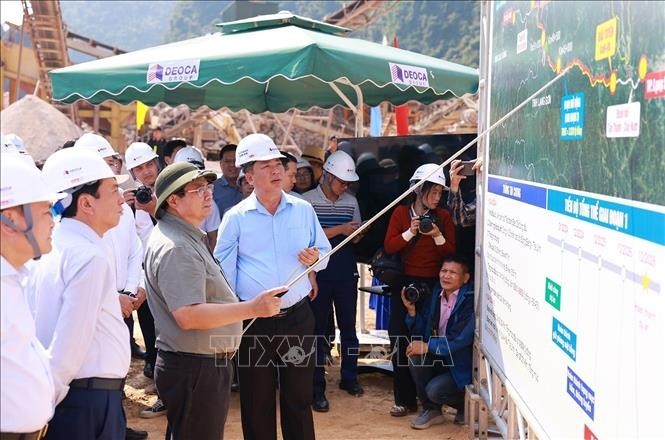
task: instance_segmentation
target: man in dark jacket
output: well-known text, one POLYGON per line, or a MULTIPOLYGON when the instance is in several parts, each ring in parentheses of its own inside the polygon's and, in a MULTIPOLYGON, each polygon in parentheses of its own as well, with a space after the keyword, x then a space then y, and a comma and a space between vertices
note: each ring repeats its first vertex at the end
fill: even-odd
POLYGON ((464 387, 471 382, 472 358, 472 348, 475 326, 473 287, 468 284, 470 277, 468 265, 464 260, 456 256, 450 256, 444 260, 439 276, 441 288, 434 290, 430 304, 424 304, 422 310, 416 311, 416 305, 408 299, 404 288, 402 292, 402 299, 407 310, 405 321, 411 333, 412 341, 405 352, 410 359, 410 369, 423 410, 411 423, 413 429, 425 429, 434 424, 443 423, 444 419, 441 410, 441 405, 446 404, 458 410, 454 423, 464 424, 464 387))

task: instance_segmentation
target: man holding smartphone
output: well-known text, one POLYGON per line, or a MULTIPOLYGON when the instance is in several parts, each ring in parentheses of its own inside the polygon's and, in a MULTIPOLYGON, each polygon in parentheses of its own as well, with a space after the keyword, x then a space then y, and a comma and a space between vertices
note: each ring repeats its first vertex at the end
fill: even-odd
POLYGON ((475 218, 476 200, 465 203, 460 190, 460 182, 468 176, 473 176, 476 172, 480 172, 482 161, 478 159, 474 161, 468 161, 452 160, 450 168, 450 188, 448 196, 447 204, 452 216, 454 223, 458 226, 467 227, 475 225, 475 218))

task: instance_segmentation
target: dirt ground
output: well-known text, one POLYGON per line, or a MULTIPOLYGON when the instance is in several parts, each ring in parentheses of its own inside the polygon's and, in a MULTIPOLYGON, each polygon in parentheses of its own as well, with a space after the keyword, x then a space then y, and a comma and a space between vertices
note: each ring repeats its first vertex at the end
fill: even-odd
MULTIPOLYGON (((339 374, 339 358, 335 356, 333 366, 327 368, 327 397, 330 403, 330 411, 326 413, 313 413, 317 438, 341 440, 352 439, 428 439, 447 440, 468 439, 467 427, 452 424, 455 410, 445 407, 446 423, 433 426, 426 430, 418 431, 410 428, 409 423, 412 416, 397 418, 389 415, 389 411, 393 403, 392 378, 380 373, 369 373, 360 375, 360 381, 366 391, 362 397, 353 397, 338 388, 339 374)), ((150 440, 164 439, 166 424, 166 417, 143 419, 139 417, 139 412, 152 405, 157 399, 152 381, 142 375, 143 361, 133 359, 125 388, 126 398, 124 402, 129 427, 148 431, 150 440)), ((240 415, 239 393, 231 393, 231 404, 225 428, 225 439, 242 439, 240 415)), ((366 324, 369 329, 374 329, 374 312, 366 308, 366 324)), ((134 326, 138 344, 143 344, 138 324, 134 326)))
MULTIPOLYGON (((362 374, 360 380, 366 390, 362 397, 353 397, 337 388, 339 366, 336 358, 336 365, 330 368, 327 377, 328 390, 327 395, 331 407, 328 413, 313 413, 317 438, 322 439, 440 439, 467 439, 467 429, 453 424, 454 410, 450 409, 449 413, 444 410, 447 420, 445 424, 434 426, 422 431, 415 431, 408 426, 411 416, 399 418, 391 417, 388 412, 392 404, 392 379, 380 373, 362 374)), ((163 439, 166 427, 166 417, 143 419, 137 416, 140 411, 150 406, 156 399, 151 381, 142 375, 142 361, 133 360, 125 390, 127 397, 124 403, 128 419, 128 427, 149 431, 149 439, 163 439)), ((225 439, 242 439, 240 415, 239 393, 232 393, 230 408, 225 428, 225 439)))

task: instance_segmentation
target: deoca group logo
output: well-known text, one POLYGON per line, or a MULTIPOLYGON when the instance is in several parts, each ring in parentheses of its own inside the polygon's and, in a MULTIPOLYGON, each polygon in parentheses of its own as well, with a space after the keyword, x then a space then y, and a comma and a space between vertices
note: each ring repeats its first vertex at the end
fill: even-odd
POLYGON ((389 68, 391 76, 391 81, 394 83, 423 87, 429 87, 429 83, 427 71, 426 69, 419 67, 412 66, 393 63, 389 63, 389 68))
POLYGON ((149 64, 146 76, 146 80, 148 84, 191 81, 197 80, 199 76, 200 64, 200 60, 179 60, 179 61, 156 63, 149 64))

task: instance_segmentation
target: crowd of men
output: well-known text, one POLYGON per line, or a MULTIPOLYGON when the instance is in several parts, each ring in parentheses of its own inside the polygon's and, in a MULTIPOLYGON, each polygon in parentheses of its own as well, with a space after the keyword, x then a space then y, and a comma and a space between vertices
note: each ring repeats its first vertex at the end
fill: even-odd
MULTIPOLYGON (((328 412, 325 370, 335 323, 340 331, 341 364, 339 388, 356 397, 365 393, 358 379, 359 342, 356 331, 358 273, 354 248, 369 238, 361 234, 330 257, 322 258, 369 219, 362 208, 363 179, 349 148, 332 138, 328 150, 308 146, 299 156, 278 149, 268 135, 252 134, 220 150, 221 177, 206 168, 202 152, 180 139, 166 140, 156 132, 148 143, 134 142, 121 156, 103 136, 89 132, 52 154, 39 170, 17 136, 3 136, 1 166, 2 367, 0 431, 3 439, 145 439, 148 433, 128 428, 122 401, 131 356, 144 358, 143 374, 154 381, 159 400, 141 413, 141 417, 167 416, 167 439, 222 439, 232 388, 239 388, 243 436, 247 439, 277 438, 276 392, 279 396, 281 433, 285 439, 315 439, 312 411, 328 412), (134 310, 146 345, 144 352, 134 341, 134 310), (308 276, 299 276, 314 265, 308 276)), ((401 303, 397 318, 413 341, 404 347, 411 376, 422 410, 410 425, 419 430, 444 421, 440 408, 445 404, 457 409, 456 423, 463 423, 463 389, 471 380, 471 347, 474 329, 473 294, 468 263, 455 255, 455 233, 435 221, 434 232, 419 229, 421 216, 438 207, 421 202, 428 194, 417 193, 405 231, 399 231, 400 248, 434 249, 438 277, 431 278, 425 297, 415 301, 398 288, 393 294, 401 303)), ((450 172, 449 217, 461 226, 469 225, 474 208, 459 196, 460 170, 455 162, 450 172)), ((385 187, 397 181, 393 162, 379 167, 385 187)), ((443 173, 425 187, 440 196, 449 187, 443 173)), ((422 178, 417 169, 410 180, 413 185, 422 178)), ((394 417, 412 412, 403 406, 394 417)))

